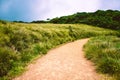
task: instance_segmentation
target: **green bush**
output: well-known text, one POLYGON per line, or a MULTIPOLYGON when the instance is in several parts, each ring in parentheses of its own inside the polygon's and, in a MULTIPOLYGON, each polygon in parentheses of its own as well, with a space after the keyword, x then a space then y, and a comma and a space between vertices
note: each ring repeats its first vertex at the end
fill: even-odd
POLYGON ((112 75, 115 74, 120 74, 120 59, 116 59, 109 57, 107 58, 102 58, 100 62, 99 64, 98 62, 98 70, 104 73, 108 73, 112 75))
POLYGON ((12 63, 13 65, 14 61, 16 61, 19 59, 19 55, 12 50, 6 47, 0 47, 0 77, 1 77, 7 74, 10 69, 12 68, 12 63))
POLYGON ((9 23, 8 22, 3 20, 0 20, 0 23, 5 24, 9 23))

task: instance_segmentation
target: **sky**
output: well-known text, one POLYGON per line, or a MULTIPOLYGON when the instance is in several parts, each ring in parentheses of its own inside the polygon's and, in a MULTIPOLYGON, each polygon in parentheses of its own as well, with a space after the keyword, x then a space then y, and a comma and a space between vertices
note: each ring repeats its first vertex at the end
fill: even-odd
POLYGON ((4 20, 13 21, 21 21, 30 22, 36 20, 46 20, 48 18, 52 19, 53 18, 63 16, 69 15, 79 12, 94 12, 98 10, 105 10, 109 9, 116 10, 120 10, 120 0, 0 0, 0 19, 4 20))

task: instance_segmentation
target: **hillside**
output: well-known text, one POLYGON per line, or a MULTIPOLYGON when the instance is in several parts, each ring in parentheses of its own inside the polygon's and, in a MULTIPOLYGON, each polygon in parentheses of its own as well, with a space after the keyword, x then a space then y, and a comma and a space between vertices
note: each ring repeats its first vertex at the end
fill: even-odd
POLYGON ((75 14, 72 15, 59 17, 60 18, 57 17, 50 20, 51 23, 57 23, 64 24, 68 23, 66 24, 71 23, 69 24, 73 23, 71 24, 82 23, 87 24, 95 26, 104 27, 102 28, 116 29, 116 30, 120 29, 120 11, 114 10, 107 10, 105 11, 101 10, 97 10, 99 11, 89 13, 83 12, 79 12, 75 14))
POLYGON ((48 50, 57 46, 57 45, 72 41, 79 39, 92 37, 103 36, 118 36, 120 35, 118 31, 101 28, 98 28, 98 27, 81 24, 38 24, 22 23, 8 22, 4 21, 0 21, 0 79, 4 79, 4 80, 13 78, 15 76, 23 72, 25 68, 24 67, 33 60, 37 57, 46 54, 48 50))

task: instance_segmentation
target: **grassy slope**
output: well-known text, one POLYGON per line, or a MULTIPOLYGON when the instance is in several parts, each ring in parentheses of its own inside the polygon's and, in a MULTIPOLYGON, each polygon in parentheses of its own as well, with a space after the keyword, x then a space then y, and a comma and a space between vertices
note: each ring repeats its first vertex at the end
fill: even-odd
POLYGON ((94 62, 97 67, 97 70, 100 72, 108 74, 113 76, 116 80, 120 80, 120 38, 119 38, 115 36, 103 36, 99 37, 95 37, 93 38, 85 45, 86 57, 94 62))
POLYGON ((111 35, 115 36, 120 34, 116 31, 109 30, 86 25, 81 24, 77 25, 79 24, 32 24, 14 23, 0 23, 0 74, 1 78, 0 79, 10 79, 16 75, 20 74, 24 69, 24 68, 27 64, 28 63, 36 57, 40 55, 46 54, 47 51, 52 48, 60 44, 78 39, 83 38, 93 37, 98 36, 106 36, 111 35))

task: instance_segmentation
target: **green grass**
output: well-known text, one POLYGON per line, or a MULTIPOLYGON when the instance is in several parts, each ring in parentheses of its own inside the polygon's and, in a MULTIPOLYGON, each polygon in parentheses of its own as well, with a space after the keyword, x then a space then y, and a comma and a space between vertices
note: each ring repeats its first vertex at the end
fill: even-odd
MULTIPOLYGON (((34 24, 16 23, 4 22, 0 22, 0 79, 2 80, 11 79, 17 75, 21 74, 25 69, 24 67, 38 56, 46 54, 48 50, 57 46, 57 45, 72 41, 79 39, 92 37, 99 36, 107 36, 111 35, 115 36, 119 36, 119 32, 111 30, 96 27, 80 24, 34 24)), ((120 45, 116 46, 119 47, 119 46, 120 45)))
POLYGON ((87 59, 88 59, 94 62, 97 67, 97 70, 102 73, 109 74, 111 76, 112 76, 117 80, 119 80, 120 78, 120 38, 119 38, 115 36, 100 36, 102 37, 98 36, 100 37, 95 37, 90 39, 90 40, 85 46, 86 55, 87 59))

